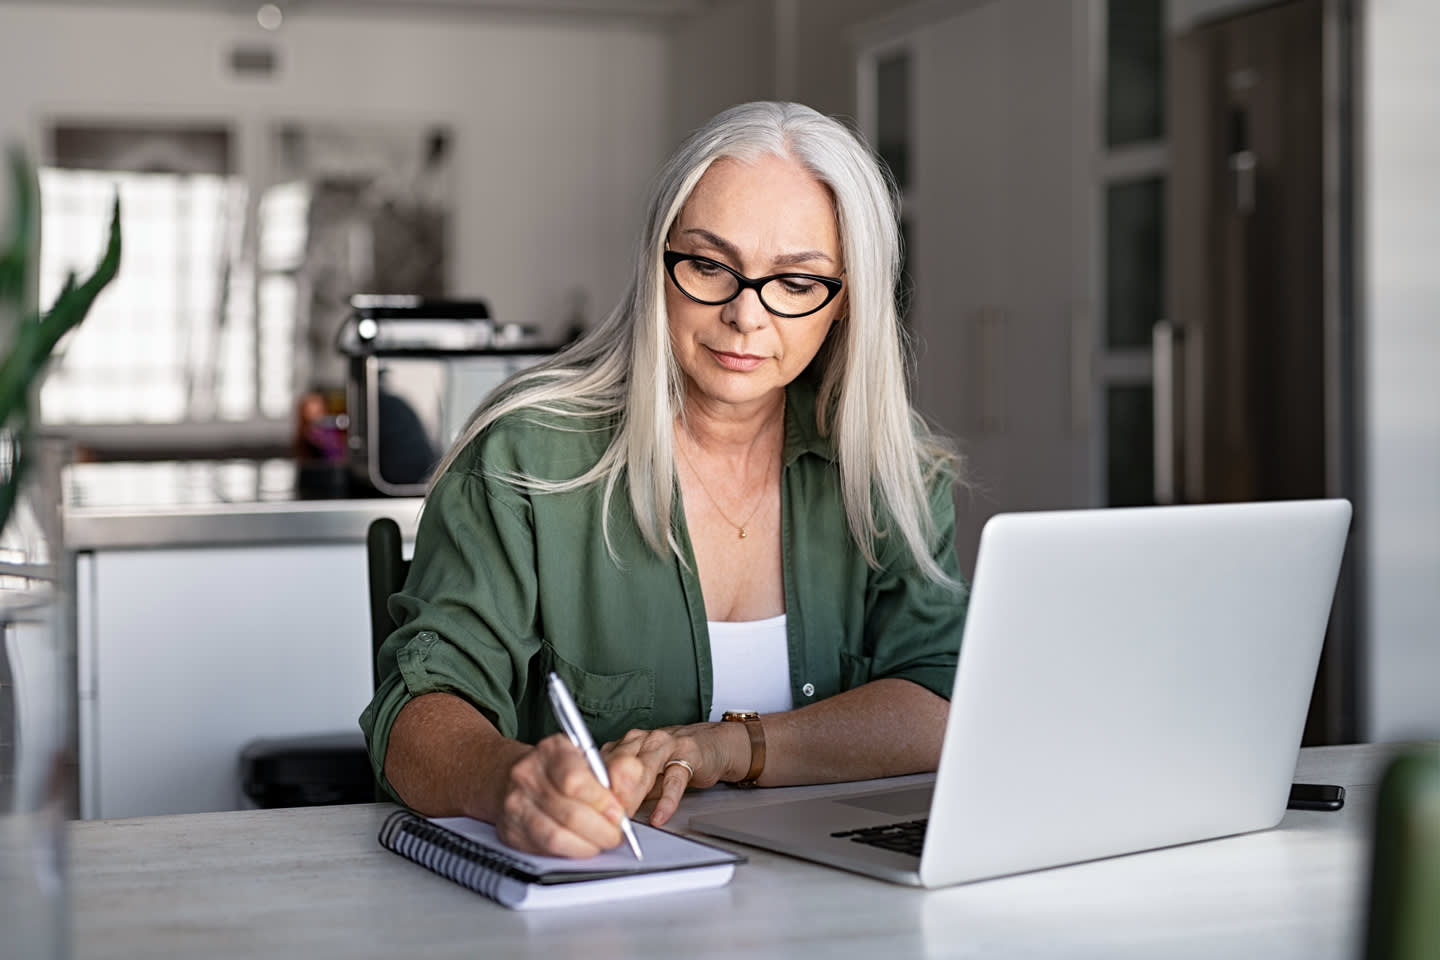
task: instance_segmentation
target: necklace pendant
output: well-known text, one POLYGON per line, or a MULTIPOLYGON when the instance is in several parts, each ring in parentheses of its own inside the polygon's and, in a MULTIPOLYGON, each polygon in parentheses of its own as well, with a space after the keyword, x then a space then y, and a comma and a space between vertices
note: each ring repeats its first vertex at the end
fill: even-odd
POLYGON ((747 538, 748 534, 746 527, 740 527, 739 532, 738 539, 744 540, 743 539, 747 538))

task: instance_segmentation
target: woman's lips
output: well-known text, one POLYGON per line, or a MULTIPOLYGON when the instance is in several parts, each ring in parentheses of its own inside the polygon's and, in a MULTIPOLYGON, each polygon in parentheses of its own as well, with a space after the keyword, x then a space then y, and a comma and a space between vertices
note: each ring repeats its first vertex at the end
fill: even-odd
POLYGON ((724 352, 708 348, 721 367, 738 372, 748 372, 754 370, 764 362, 765 358, 761 356, 724 352))

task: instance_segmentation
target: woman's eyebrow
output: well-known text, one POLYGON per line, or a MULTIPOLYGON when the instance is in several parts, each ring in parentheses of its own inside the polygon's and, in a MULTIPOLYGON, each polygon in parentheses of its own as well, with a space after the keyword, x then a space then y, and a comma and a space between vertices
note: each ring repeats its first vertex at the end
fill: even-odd
MULTIPOLYGON (((740 263, 740 252, 735 245, 710 231, 700 228, 687 228, 681 232, 685 235, 692 235, 711 247, 731 258, 736 263, 740 263)), ((777 265, 792 265, 822 261, 833 264, 835 259, 822 251, 811 250, 785 254, 775 257, 773 263, 777 265)))

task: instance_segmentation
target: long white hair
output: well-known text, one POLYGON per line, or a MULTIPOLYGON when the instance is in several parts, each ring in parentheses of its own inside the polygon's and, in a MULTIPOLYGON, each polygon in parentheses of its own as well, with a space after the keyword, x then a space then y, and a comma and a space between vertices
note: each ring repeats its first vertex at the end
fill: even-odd
POLYGON ((592 418, 618 425, 607 450, 591 469, 569 480, 516 476, 504 478, 536 492, 559 492, 603 482, 603 531, 608 545, 611 498, 625 476, 635 521, 652 550, 680 552, 671 523, 675 470, 672 424, 683 407, 684 378, 672 353, 664 291, 663 251, 668 233, 700 178, 717 158, 749 161, 765 154, 790 156, 828 187, 833 196, 845 266, 846 304, 812 365, 818 369, 817 428, 836 445, 849 531, 868 563, 877 566, 877 539, 896 535, 904 542, 919 569, 934 582, 952 583, 931 555, 936 535, 928 502, 926 481, 955 460, 949 446, 930 432, 910 406, 905 375, 905 346, 896 308, 900 242, 894 186, 865 144, 842 124, 798 103, 756 102, 728 108, 691 135, 664 167, 652 190, 633 275, 622 301, 599 326, 555 356, 514 376, 480 407, 435 472, 437 479, 476 436, 505 415, 526 410, 592 418))

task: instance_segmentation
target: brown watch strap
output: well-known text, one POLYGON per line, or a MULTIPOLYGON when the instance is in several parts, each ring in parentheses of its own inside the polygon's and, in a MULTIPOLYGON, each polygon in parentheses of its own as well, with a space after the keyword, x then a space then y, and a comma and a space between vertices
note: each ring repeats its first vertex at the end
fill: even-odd
POLYGON ((722 716, 722 720, 728 722, 744 722, 748 734, 751 748, 751 759, 748 771, 735 785, 741 787, 754 787, 763 771, 766 759, 766 744, 763 725, 759 713, 752 711, 726 711, 722 716))

